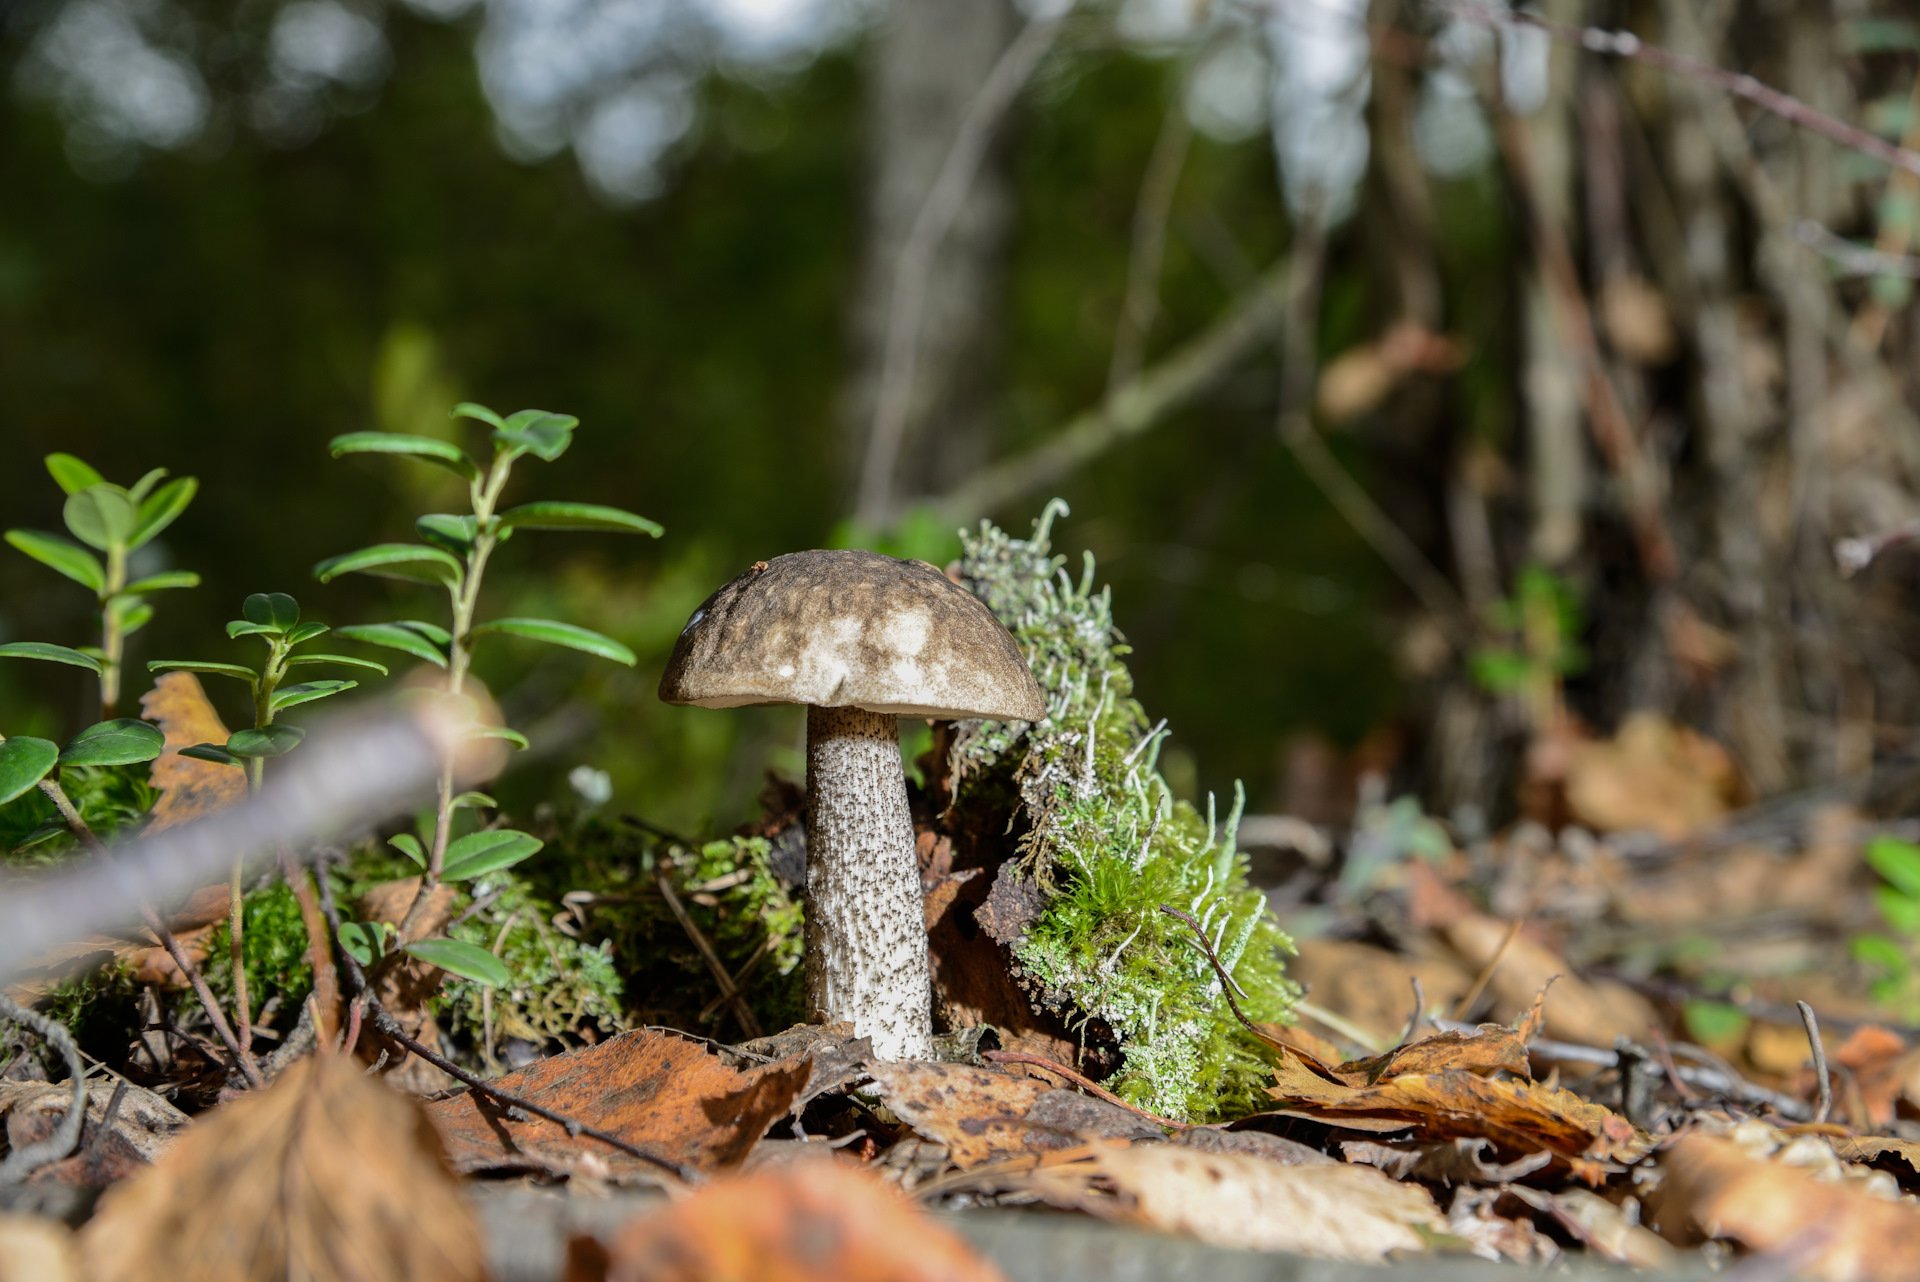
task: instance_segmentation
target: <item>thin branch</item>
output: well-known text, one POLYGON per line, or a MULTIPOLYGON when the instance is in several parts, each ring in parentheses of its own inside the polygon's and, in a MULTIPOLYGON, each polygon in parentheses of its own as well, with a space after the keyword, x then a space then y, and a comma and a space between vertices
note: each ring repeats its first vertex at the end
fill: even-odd
POLYGON ((86 1069, 77 1046, 68 1030, 59 1023, 0 994, 0 1017, 11 1020, 33 1031, 62 1055, 68 1069, 73 1094, 67 1112, 47 1140, 15 1148, 0 1165, 0 1188, 19 1183, 44 1166, 67 1157, 79 1143, 84 1125, 88 1103, 86 1069))
POLYGON ((1816 220, 1803 218, 1793 225, 1793 237, 1799 243, 1820 254, 1844 277, 1897 277, 1911 280, 1920 279, 1920 257, 1858 244, 1839 235, 1816 220))
POLYGON ((959 212, 1000 123, 1056 39, 1073 5, 1067 4, 1058 13, 1034 16, 1004 51, 968 107, 939 172, 919 210, 896 265, 891 287, 884 354, 874 413, 861 466, 855 508, 857 520, 871 525, 890 515, 895 470, 911 412, 927 289, 934 258, 959 212))
POLYGON ((1826 1122, 1831 1112, 1833 1099, 1831 1076, 1816 1014, 1812 1006, 1803 1000, 1795 1003, 1807 1037, 1817 1078, 1818 1092, 1816 1109, 1812 1120, 1817 1124, 1826 1122))
POLYGON ((1632 32, 1558 23, 1531 12, 1501 9, 1455 0, 1439 0, 1440 7, 1463 19, 1498 28, 1531 27, 1593 53, 1637 61, 1678 76, 1711 85, 1840 146, 1881 161, 1898 170, 1920 177, 1920 152, 1887 141, 1863 129, 1825 113, 1807 103, 1748 74, 1740 73, 1646 42, 1632 32))
POLYGON ((1282 327, 1290 268, 1286 260, 1271 267, 1203 331, 1030 449, 988 466, 930 504, 941 520, 969 522, 1019 499, 1051 489, 1082 466, 1164 422, 1270 343, 1282 327))
POLYGON ((704 934, 692 919, 664 873, 656 873, 656 884, 663 898, 685 933, 695 946, 716 982, 723 996, 730 1004, 744 1034, 750 1039, 762 1037, 762 1031, 750 1007, 738 989, 734 980, 704 934))
POLYGON ((1028 1052, 995 1050, 983 1052, 981 1058, 994 1063, 1020 1064, 1036 1067, 1059 1076, 1100 1099, 1161 1127, 1176 1130, 1192 1129, 1192 1124, 1165 1118, 1130 1103, 1069 1067, 1040 1055, 1028 1052))

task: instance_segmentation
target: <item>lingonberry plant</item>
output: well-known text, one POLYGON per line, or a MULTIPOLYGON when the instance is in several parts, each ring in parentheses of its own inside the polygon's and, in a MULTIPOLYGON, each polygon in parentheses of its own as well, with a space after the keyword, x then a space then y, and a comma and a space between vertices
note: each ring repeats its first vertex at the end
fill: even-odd
MULTIPOLYGON (((313 571, 322 582, 353 572, 440 586, 447 594, 446 624, 413 619, 340 628, 336 635, 417 657, 445 671, 444 690, 453 697, 464 697, 477 642, 486 637, 516 638, 573 649, 631 666, 637 660, 631 650, 608 636, 562 621, 523 617, 481 618, 479 603, 484 576, 495 550, 520 530, 562 530, 661 535, 657 523, 618 508, 572 501, 534 501, 503 508, 502 499, 517 463, 526 458, 552 463, 569 448, 578 419, 538 410, 522 410, 504 417, 483 406, 462 402, 452 413, 488 427, 490 454, 484 466, 458 444, 433 437, 370 431, 342 435, 331 442, 332 455, 379 454, 411 459, 449 470, 467 483, 467 512, 425 514, 414 522, 420 541, 380 543, 325 560, 313 571)), ((476 797, 454 792, 454 763, 450 759, 441 768, 431 831, 425 844, 408 834, 394 839, 394 847, 422 868, 421 886, 393 936, 395 947, 469 978, 499 981, 506 977, 498 960, 479 948, 452 940, 411 940, 435 886, 444 882, 468 880, 515 865, 541 849, 539 839, 514 829, 485 829, 454 838, 455 815, 476 797)), ((386 950, 385 932, 362 927, 344 942, 371 957, 386 950)), ((525 748, 525 737, 503 725, 475 732, 525 748)))

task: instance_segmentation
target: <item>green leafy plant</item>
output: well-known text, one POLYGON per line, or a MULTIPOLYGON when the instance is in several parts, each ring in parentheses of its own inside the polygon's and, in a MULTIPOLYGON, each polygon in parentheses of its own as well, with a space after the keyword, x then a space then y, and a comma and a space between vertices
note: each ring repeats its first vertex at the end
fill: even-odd
POLYGON ((168 481, 166 469, 153 469, 129 488, 109 483, 94 468, 70 454, 56 453, 45 457, 45 468, 67 496, 61 515, 72 538, 34 530, 6 530, 5 540, 24 554, 93 591, 100 612, 101 644, 81 651, 27 642, 0 647, 0 655, 69 664, 89 668, 100 677, 102 716, 110 716, 120 699, 125 640, 152 620, 153 608, 146 598, 153 592, 198 586, 199 576, 189 571, 165 571, 129 580, 131 556, 151 542, 184 512, 197 492, 197 481, 189 476, 168 481))
POLYGON ((1905 1023, 1920 1019, 1920 844, 1890 835, 1881 835, 1870 841, 1865 851, 1865 860, 1881 880, 1875 891, 1875 901, 1889 933, 1864 932, 1850 940, 1853 957, 1876 974, 1869 987, 1870 995, 1896 1013, 1905 1023))
MULTIPOLYGON (((571 416, 526 409, 504 417, 483 406, 462 402, 452 413, 489 428, 490 456, 484 466, 458 444, 432 437, 367 430, 343 435, 330 442, 332 455, 375 454, 406 458, 450 471, 467 483, 468 511, 422 515, 414 522, 418 541, 379 543, 321 561, 313 571, 323 583, 352 572, 441 587, 447 595, 447 623, 407 620, 341 628, 338 636, 404 653, 445 670, 445 691, 462 698, 478 641, 487 637, 515 638, 576 650, 631 666, 636 660, 632 650, 612 638, 571 623, 541 618, 481 618, 479 604, 484 575, 497 548, 524 529, 660 535, 662 529, 650 520, 614 507, 570 501, 531 501, 508 507, 501 502, 516 465, 525 458, 552 463, 566 452, 579 421, 571 416)), ((455 837, 455 823, 463 798, 455 790, 453 761, 442 765, 431 830, 425 842, 408 834, 391 843, 423 871, 420 890, 391 940, 395 951, 411 953, 463 978, 500 984, 505 976, 497 957, 465 941, 411 939, 433 888, 442 882, 468 880, 513 866, 541 849, 540 840, 517 830, 493 828, 455 837)), ((525 737, 506 727, 487 727, 475 732, 525 748, 525 737)), ((357 942, 372 957, 389 943, 381 931, 369 930, 357 942)))
POLYGON ((1563 679, 1584 670, 1588 658, 1578 639, 1586 626, 1575 589, 1568 579, 1543 566, 1531 565, 1520 571, 1511 596, 1493 606, 1491 625, 1508 640, 1483 647, 1473 654, 1469 663, 1475 680, 1490 693, 1521 695, 1536 729, 1552 724, 1559 717, 1563 679))

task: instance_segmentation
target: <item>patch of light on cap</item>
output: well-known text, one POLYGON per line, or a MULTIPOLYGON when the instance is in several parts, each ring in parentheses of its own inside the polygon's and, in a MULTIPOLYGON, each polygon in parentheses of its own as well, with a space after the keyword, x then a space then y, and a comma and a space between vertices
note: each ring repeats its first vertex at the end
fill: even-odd
POLYGON ((697 609, 690 618, 687 624, 683 627, 682 634, 683 636, 690 631, 705 617, 705 613, 704 609, 697 609))
POLYGON ((783 678, 791 678, 795 673, 796 669, 793 664, 789 663, 780 665, 778 672, 779 676, 783 678))
POLYGON ((886 647, 903 656, 917 656, 925 649, 931 634, 931 618, 925 610, 902 610, 889 616, 881 638, 886 647))

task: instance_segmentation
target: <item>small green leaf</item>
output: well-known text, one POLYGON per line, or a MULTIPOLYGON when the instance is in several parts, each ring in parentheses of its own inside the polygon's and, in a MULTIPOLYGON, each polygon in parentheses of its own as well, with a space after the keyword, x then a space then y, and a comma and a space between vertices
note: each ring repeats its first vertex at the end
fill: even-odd
POLYGON ((151 491, 168 475, 168 469, 162 467, 152 469, 141 477, 128 491, 129 498, 137 505, 143 502, 151 491))
POLYGON ((337 628, 335 635, 342 638, 399 651, 446 669, 449 664, 443 647, 406 624, 389 623, 385 624, 354 625, 337 628))
POLYGON ((243 681, 251 686, 258 682, 258 672, 248 667, 237 664, 203 661, 154 660, 148 662, 147 667, 150 672, 179 670, 208 675, 220 675, 243 681))
POLYGON ((482 422, 496 429, 506 426, 498 414, 487 407, 471 402, 461 402, 454 407, 449 416, 467 418, 482 422))
POLYGON ((66 495, 72 495, 90 487, 104 482, 104 477, 96 470, 70 453, 54 453, 45 457, 44 462, 47 470, 66 495))
POLYGON ((285 755, 298 745, 305 736, 305 730, 296 726, 275 724, 255 729, 244 729, 234 733, 226 743, 228 751, 239 757, 254 759, 268 759, 285 755))
POLYGON ((70 532, 83 543, 103 552, 115 546, 125 547, 139 520, 135 506, 124 490, 102 482, 69 496, 63 508, 63 518, 70 532))
POLYGON ((575 625, 550 620, 527 618, 504 618, 483 623, 472 630, 473 635, 494 634, 514 636, 581 651, 630 666, 638 662, 635 654, 627 647, 607 636, 575 625))
POLYGON ((138 719, 116 719, 98 723, 83 730, 70 741, 59 755, 60 764, 74 766, 112 766, 133 764, 150 761, 159 756, 164 748, 164 735, 157 727, 138 719))
POLYGON ((1853 937, 1850 942, 1852 956, 1859 962, 1876 967, 1896 975, 1904 975, 1910 968, 1911 964, 1905 951, 1898 942, 1886 936, 1874 934, 1864 934, 1853 937))
POLYGON ((137 520, 128 542, 130 548, 139 548, 155 538, 176 520, 191 503, 197 492, 197 478, 183 477, 167 483, 146 498, 138 501, 137 520))
POLYGON ((1870 866, 1888 882, 1910 896, 1920 897, 1920 845, 1891 835, 1881 835, 1872 839, 1866 848, 1865 857, 1870 866))
POLYGON ((371 966, 383 955, 391 927, 388 923, 348 921, 341 924, 338 935, 338 942, 343 950, 363 966, 371 966))
POLYGON ((467 732, 465 737, 473 739, 495 739, 505 741, 518 750, 525 750, 530 747, 529 742, 523 734, 508 727, 500 726, 478 727, 467 732))
POLYGON ((545 843, 530 834, 510 829, 499 829, 473 833, 458 839, 449 846, 443 865, 442 878, 446 881, 468 880, 515 865, 539 851, 545 843))
POLYGON ((386 454, 410 457, 447 469, 470 481, 479 478, 479 468, 458 445, 431 437, 374 431, 363 431, 338 436, 330 442, 329 448, 333 457, 363 453, 386 454))
POLYGON ((60 755, 58 746, 47 740, 29 737, 13 737, 0 744, 0 805, 10 802, 32 789, 54 769, 60 755))
POLYGON ((361 549, 325 560, 314 567, 314 574, 323 583, 342 574, 356 572, 421 582, 457 585, 464 574, 460 562, 442 549, 418 544, 384 543, 361 549))
POLYGON ((145 626, 154 616, 154 608, 142 598, 120 595, 111 599, 106 606, 106 612, 123 637, 131 635, 145 626))
POLYGON ((477 519, 471 515, 429 514, 416 518, 416 529, 423 539, 456 555, 464 557, 473 544, 477 530, 477 519))
POLYGON ((197 573, 189 571, 167 571, 140 579, 128 584, 122 591, 130 595, 164 590, 193 588, 200 585, 201 579, 197 573))
POLYGON ((295 626, 286 634, 289 645, 299 645, 325 634, 331 630, 329 625, 315 621, 308 621, 295 626))
POLYGON ((85 668, 96 673, 102 672, 102 665, 99 660, 81 651, 49 643, 37 642, 16 642, 0 644, 0 658, 23 658, 64 664, 85 668))
POLYGON ((244 619, 228 621, 225 627, 227 636, 235 639, 246 636, 279 636, 278 630, 271 625, 252 622, 244 619))
POLYGON ((1884 919, 1895 930, 1910 937, 1920 936, 1920 899, 1909 896, 1891 886, 1880 886, 1875 890, 1875 901, 1884 919))
POLYGON ((313 654, 292 657, 287 660, 287 667, 306 665, 325 664, 354 667, 371 670, 383 676, 389 675, 389 669, 383 664, 368 659, 332 654, 313 654))
POLYGON ((498 809, 498 802, 488 794, 477 791, 468 791, 455 796, 451 801, 451 808, 498 809))
POLYGON ((537 410, 523 410, 510 415, 492 436, 509 458, 528 452, 548 463, 557 460, 567 449, 578 420, 572 416, 537 410))
POLYGON ((388 838, 388 844, 423 869, 427 867, 429 861, 420 841, 415 835, 408 833, 400 833, 388 838))
POLYGON ((251 593, 243 602, 243 617, 250 622, 267 627, 278 633, 283 633, 295 626, 299 621, 300 611, 297 601, 288 593, 251 593))
POLYGON ((1702 999, 1686 1002, 1682 1013, 1689 1035, 1693 1040, 1710 1046, 1724 1045, 1744 1035, 1752 1020, 1740 1007, 1724 1002, 1702 999))
POLYGON ((563 501, 540 501, 526 504, 510 509, 501 515, 502 528, 507 529, 580 530, 645 534, 658 538, 663 532, 662 527, 655 522, 618 508, 586 503, 563 501))
POLYGON ((208 762, 238 767, 244 764, 240 758, 222 746, 208 743, 189 746, 180 750, 179 755, 208 762))
POLYGON ((419 940, 402 950, 453 975, 491 986, 502 987, 511 983, 511 976, 506 966, 498 957, 474 944, 450 938, 419 940))
POLYGON ((323 680, 282 686, 273 693, 269 700, 270 710, 275 712, 292 707, 330 697, 357 687, 358 682, 350 680, 323 680))
POLYGON ((97 559, 83 548, 62 537, 31 530, 16 529, 7 531, 4 537, 9 544, 30 557, 98 593, 104 590, 106 581, 105 569, 97 559))

